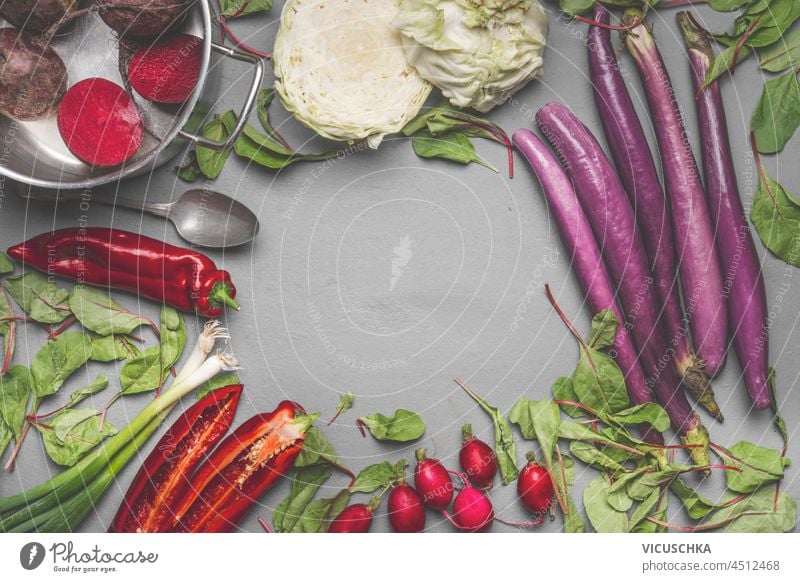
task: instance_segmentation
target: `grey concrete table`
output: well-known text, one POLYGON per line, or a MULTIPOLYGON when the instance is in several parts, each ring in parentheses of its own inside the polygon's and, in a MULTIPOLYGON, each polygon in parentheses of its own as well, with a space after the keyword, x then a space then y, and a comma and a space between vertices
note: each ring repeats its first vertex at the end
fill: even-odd
MULTIPOLYGON (((555 378, 572 372, 578 347, 545 299, 543 285, 549 282, 565 311, 585 331, 589 318, 535 180, 519 157, 514 180, 480 167, 417 159, 407 139, 390 138, 376 151, 364 151, 325 163, 299 164, 276 174, 232 156, 214 187, 249 205, 259 215, 263 229, 252 246, 211 254, 236 280, 243 309, 227 318, 246 387, 237 422, 288 397, 330 417, 340 394, 353 389, 356 406, 325 431, 346 464, 355 470, 379 460, 412 459, 415 447, 424 446, 451 467, 456 467, 461 424, 471 422, 480 437, 493 441, 490 419, 450 380, 457 375, 505 411, 519 396, 546 397, 555 378), (383 445, 359 435, 354 419, 379 410, 388 414, 400 406, 419 412, 429 427, 422 441, 406 446, 383 445)), ((550 100, 563 100, 599 133, 587 75, 584 25, 564 23, 553 12, 545 75, 490 116, 506 130, 531 126, 536 109, 550 100)), ((83 219, 91 225, 110 225, 181 243, 171 226, 154 218, 94 205, 84 212, 75 204, 26 203, 6 189, 0 195, 0 244, 6 246, 54 227, 74 226, 83 219)), ((760 244, 773 320, 770 359, 777 368, 782 410, 792 433, 796 435, 800 414, 797 322, 800 309, 800 272, 767 254, 760 244)), ((727 445, 745 438, 774 448, 781 445, 767 412, 751 412, 735 355, 714 385, 727 419, 723 426, 702 415, 716 441, 727 445)), ((743 198, 748 205, 758 184, 747 142, 747 124, 763 82, 757 67, 749 60, 723 88, 743 198)), ((655 14, 652 19, 697 151, 695 117, 686 57, 671 9, 655 14)), ((0 495, 4 496, 42 481, 57 469, 46 458, 37 434, 27 440, 16 472, 0 475, 0 495)), ((169 164, 151 174, 103 191, 167 202, 187 189, 169 164)), ((83 525, 85 531, 105 530, 140 462, 132 462, 83 525)), ((269 51, 277 28, 278 6, 266 17, 246 19, 235 27, 252 45, 269 51)), ((219 112, 236 106, 247 81, 247 71, 229 63, 221 70, 219 112)), ((793 191, 800 190, 796 138, 780 160, 766 159, 766 167, 793 191)), ((276 122, 287 139, 307 150, 325 146, 275 108, 276 122)), ((242 531, 260 531, 256 517, 268 518, 288 488, 284 482, 268 494, 242 524, 242 531)), ((497 487, 492 496, 498 514, 507 519, 524 519, 512 488, 497 487)), ((127 398, 112 409, 111 420, 122 425, 144 405, 150 395, 127 398)), ((22 328, 15 361, 30 357, 43 339, 40 330, 22 328)), ((797 448, 792 446, 785 491, 800 498, 797 448)), ((493 144, 479 143, 479 153, 499 168, 504 168, 506 152, 493 144)), ((621 59, 644 120, 641 87, 627 55, 621 59)), ((596 472, 578 466, 577 496, 596 472)), ((726 18, 700 9, 711 28, 727 27, 726 18)), ((436 514, 428 514, 428 526, 435 531, 451 530, 436 514)), ((90 378, 82 371, 62 390, 63 396, 90 378)), ((321 494, 331 494, 347 481, 341 476, 331 480, 321 494)), ((673 521, 683 521, 682 509, 674 501, 669 512, 673 521)), ((388 530, 387 519, 380 514, 374 529, 388 530)), ((559 519, 536 531, 559 531, 559 519)), ((155 307, 145 300, 140 309, 155 316, 155 307)), ((200 323, 190 320, 191 343, 200 323)), ((519 440, 520 457, 532 444, 519 440)), ((717 474, 711 490, 723 483, 717 474)))

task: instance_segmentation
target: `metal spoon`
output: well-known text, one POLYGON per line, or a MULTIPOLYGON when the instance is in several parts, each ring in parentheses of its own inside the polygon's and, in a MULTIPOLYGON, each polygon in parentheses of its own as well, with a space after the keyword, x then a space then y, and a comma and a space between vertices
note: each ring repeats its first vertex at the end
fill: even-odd
POLYGON ((28 199, 55 201, 72 200, 85 200, 102 204, 133 209, 164 217, 172 222, 183 239, 195 245, 214 248, 234 247, 252 241, 259 229, 259 222, 257 217, 248 207, 224 194, 208 190, 194 189, 184 192, 176 201, 169 203, 151 203, 119 196, 103 196, 90 193, 90 200, 84 191, 58 191, 25 187, 20 189, 20 195, 28 199))

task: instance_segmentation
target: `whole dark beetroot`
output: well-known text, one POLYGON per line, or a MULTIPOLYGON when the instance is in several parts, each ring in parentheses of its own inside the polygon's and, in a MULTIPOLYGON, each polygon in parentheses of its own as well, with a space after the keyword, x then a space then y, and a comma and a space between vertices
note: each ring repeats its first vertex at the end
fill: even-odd
POLYGON ((465 424, 462 429, 463 441, 459 456, 460 465, 470 481, 481 488, 487 488, 491 486, 498 469, 495 452, 489 445, 473 436, 471 424, 465 424))
POLYGON ((389 495, 387 503, 389 520, 393 530, 397 533, 415 533, 423 531, 426 517, 422 499, 415 489, 403 482, 393 487, 389 495))
POLYGON ((72 8, 78 0, 0 0, 0 16, 6 20, 15 27, 30 32, 42 32, 57 24, 72 8))
POLYGON ((97 0, 100 7, 100 16, 106 24, 122 36, 141 37, 151 37, 160 35, 181 21, 194 0, 97 0))
POLYGON ((453 497, 453 484, 450 475, 445 467, 436 459, 427 458, 425 449, 421 448, 416 451, 417 463, 414 476, 416 490, 422 498, 424 504, 433 509, 440 511, 448 507, 453 497))
POLYGON ((67 70, 62 60, 53 49, 43 44, 27 33, 11 27, 0 28, 0 113, 16 120, 31 121, 48 116, 56 107, 62 98, 67 88, 67 70))

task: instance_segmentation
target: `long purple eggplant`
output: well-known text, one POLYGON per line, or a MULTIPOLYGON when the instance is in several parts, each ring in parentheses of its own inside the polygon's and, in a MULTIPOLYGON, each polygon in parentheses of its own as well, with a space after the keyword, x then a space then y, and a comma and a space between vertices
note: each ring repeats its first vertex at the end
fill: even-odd
POLYGON ((716 82, 700 92, 714 53, 707 36, 693 24, 685 11, 677 15, 689 50, 694 88, 699 93, 697 103, 706 187, 712 214, 717 230, 717 246, 725 273, 724 290, 727 294, 728 317, 732 328, 734 346, 741 365, 746 386, 754 406, 762 410, 770 405, 768 346, 768 322, 766 292, 759 260, 739 193, 732 157, 720 87, 716 82))
MULTIPOLYGON (((592 25, 589 32, 589 64, 595 102, 611 154, 624 187, 634 209, 662 307, 661 322, 677 370, 688 390, 703 407, 719 420, 723 420, 709 381, 692 350, 687 331, 684 326, 673 235, 663 191, 646 137, 619 68, 609 29, 592 25)), ((594 20, 602 25, 609 25, 609 12, 599 4, 594 12, 594 20)))
MULTIPOLYGON (((513 143, 529 163, 540 183, 551 214, 558 228, 564 249, 570 258, 572 269, 582 289, 590 310, 594 314, 609 308, 621 323, 625 321, 615 300, 614 289, 602 259, 600 251, 589 224, 569 179, 544 143, 531 130, 519 129, 513 134, 513 143)), ((615 360, 623 373, 631 402, 635 405, 653 401, 652 394, 646 384, 646 378, 638 360, 638 356, 629 333, 621 327, 614 340, 615 360)), ((663 444, 663 439, 659 433, 647 425, 642 428, 644 441, 654 444, 663 444)))
POLYGON ((686 444, 704 445, 691 450, 697 463, 707 463, 708 434, 687 400, 672 362, 669 357, 663 333, 659 325, 659 307, 653 279, 630 201, 610 161, 589 129, 565 105, 551 103, 542 107, 536 115, 537 126, 555 151, 572 183, 599 245, 607 267, 617 287, 617 295, 626 321, 638 349, 644 371, 647 375, 647 383, 669 415, 686 444))
POLYGON ((666 192, 669 200, 684 302, 696 353, 704 363, 706 372, 711 376, 718 374, 725 365, 728 340, 728 325, 720 262, 715 243, 715 235, 699 171, 689 141, 668 73, 648 25, 641 22, 642 13, 634 8, 625 11, 623 20, 626 25, 639 24, 625 33, 625 42, 638 68, 647 98, 660 152, 666 192))

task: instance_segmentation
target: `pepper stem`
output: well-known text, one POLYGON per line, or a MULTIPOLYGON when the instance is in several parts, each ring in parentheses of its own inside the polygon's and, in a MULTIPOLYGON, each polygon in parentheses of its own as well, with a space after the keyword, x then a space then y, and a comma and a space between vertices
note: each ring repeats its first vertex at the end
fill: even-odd
POLYGON ((216 305, 226 305, 236 310, 240 310, 240 306, 230 294, 232 288, 226 283, 220 282, 213 287, 208 297, 209 302, 216 305))

